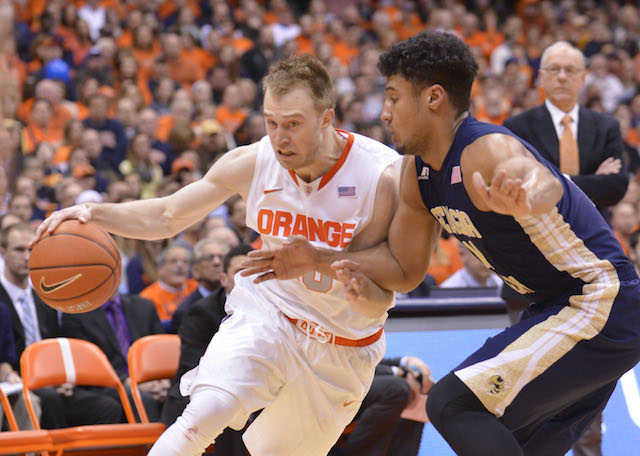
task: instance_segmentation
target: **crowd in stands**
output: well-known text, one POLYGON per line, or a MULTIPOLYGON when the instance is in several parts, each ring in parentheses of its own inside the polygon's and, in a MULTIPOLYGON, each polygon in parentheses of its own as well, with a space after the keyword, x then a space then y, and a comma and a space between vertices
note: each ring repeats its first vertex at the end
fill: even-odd
MULTIPOLYGON (((619 1, 439 0, 0 0, 0 230, 22 221, 34 227, 54 210, 89 201, 117 202, 168 195, 202 176, 215 161, 233 147, 258 141, 266 134, 261 112, 261 79, 274 61, 298 53, 313 53, 326 65, 336 85, 336 126, 392 144, 379 118, 384 98, 384 79, 375 68, 380 54, 394 42, 430 28, 457 33, 471 48, 481 69, 472 90, 471 114, 483 121, 501 125, 505 119, 541 104, 546 96, 537 83, 542 51, 555 41, 566 40, 582 50, 587 60, 587 74, 580 104, 618 119, 624 143, 630 183, 624 200, 611 209, 610 222, 623 246, 635 254, 640 203, 640 9, 631 2, 619 1)), ((260 246, 260 237, 246 226, 244 201, 233 197, 211 215, 168 241, 140 241, 117 238, 125 271, 119 293, 136 294, 153 302, 165 330, 179 331, 171 317, 185 299, 197 292, 204 296, 218 288, 224 253, 241 244, 260 246)), ((457 240, 443 236, 433 256, 428 277, 418 293, 428 293, 429 286, 440 285, 463 266, 457 240)))
MULTIPOLYGON (((536 83, 542 50, 562 38, 580 47, 589 61, 581 105, 613 115, 620 122, 632 177, 640 165, 640 97, 636 88, 640 75, 640 18, 638 8, 626 2, 611 1, 597 7, 586 2, 561 2, 522 0, 517 2, 378 0, 319 1, 253 0, 146 0, 34 1, 2 3, 6 31, 1 50, 3 124, 0 129, 0 141, 4 175, 0 180, 0 214, 11 213, 35 224, 55 209, 86 201, 120 201, 166 195, 199 178, 224 153, 235 146, 254 142, 266 134, 261 116, 261 79, 272 62, 286 55, 306 52, 316 54, 328 67, 336 85, 336 125, 391 143, 379 119, 384 93, 384 81, 375 68, 379 54, 392 43, 425 29, 442 29, 458 34, 473 50, 481 69, 473 90, 471 113, 480 120, 500 124, 507 118, 542 103, 545 94, 536 83)), ((121 240, 127 278, 120 291, 139 293, 157 279, 157 266, 152 264, 159 247, 121 240)), ((211 215, 222 219, 201 224, 178 236, 189 246, 212 233, 215 225, 230 227, 236 236, 226 233, 231 243, 256 241, 257 236, 243 225, 244 206, 234 209, 235 199, 211 215)), ((443 239, 434 255, 429 280, 438 285, 462 266, 455 241, 443 239)))

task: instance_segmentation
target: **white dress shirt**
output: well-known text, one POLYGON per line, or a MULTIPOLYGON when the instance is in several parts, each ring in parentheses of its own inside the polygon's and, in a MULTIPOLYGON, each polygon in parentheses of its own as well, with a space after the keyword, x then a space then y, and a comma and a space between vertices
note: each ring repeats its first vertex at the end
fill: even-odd
POLYGON ((42 339, 39 327, 38 315, 36 309, 33 297, 31 284, 29 284, 25 290, 8 281, 3 273, 0 277, 0 281, 8 294, 15 309, 20 319, 21 323, 25 326, 25 315, 24 308, 19 303, 19 298, 26 292, 26 301, 37 324, 35 329, 38 340, 42 339))
POLYGON ((579 105, 577 104, 567 113, 563 111, 554 105, 546 98, 545 104, 551 116, 556 133, 559 141, 565 128, 562 123, 562 119, 568 114, 571 118, 570 127, 574 137, 577 141, 578 121, 578 117, 579 105))
POLYGON ((463 288, 486 287, 490 288, 495 287, 498 295, 500 295, 500 291, 504 282, 495 274, 493 272, 488 278, 486 284, 482 284, 470 275, 467 269, 464 267, 457 271, 443 282, 440 285, 441 288, 463 288))

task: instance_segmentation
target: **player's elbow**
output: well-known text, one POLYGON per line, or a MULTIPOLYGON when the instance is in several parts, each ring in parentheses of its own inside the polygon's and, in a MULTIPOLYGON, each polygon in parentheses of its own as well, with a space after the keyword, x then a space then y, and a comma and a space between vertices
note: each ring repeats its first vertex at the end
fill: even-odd
POLYGON ((393 290, 404 293, 408 293, 418 287, 422 282, 425 278, 426 274, 421 274, 415 273, 409 274, 405 273, 403 280, 399 281, 393 290))
POLYGON ((530 200, 531 204, 531 214, 533 215, 546 213, 550 211, 555 207, 562 197, 564 191, 561 183, 559 179, 554 177, 548 180, 543 187, 539 191, 534 193, 533 198, 530 200))

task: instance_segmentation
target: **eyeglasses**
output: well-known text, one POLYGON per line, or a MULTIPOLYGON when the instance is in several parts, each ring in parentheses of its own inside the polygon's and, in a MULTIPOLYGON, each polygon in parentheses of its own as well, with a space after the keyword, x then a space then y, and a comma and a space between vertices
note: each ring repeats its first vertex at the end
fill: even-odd
POLYGON ((210 255, 205 255, 198 258, 195 262, 204 262, 202 261, 210 262, 216 259, 222 260, 225 256, 221 254, 208 254, 210 255))
POLYGON ((572 66, 565 67, 557 66, 549 66, 551 67, 542 68, 542 70, 549 73, 555 77, 557 76, 564 70, 565 75, 568 77, 574 77, 585 70, 583 68, 579 68, 572 66))

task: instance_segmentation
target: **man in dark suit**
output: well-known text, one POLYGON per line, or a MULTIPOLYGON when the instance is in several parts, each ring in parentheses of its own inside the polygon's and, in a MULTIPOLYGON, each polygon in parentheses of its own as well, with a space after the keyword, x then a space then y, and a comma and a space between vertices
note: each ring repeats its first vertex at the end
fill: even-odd
POLYGON ((229 251, 229 247, 226 246, 213 239, 206 238, 197 242, 194 246, 192 264, 191 268, 193 277, 198 281, 198 287, 188 296, 184 300, 172 316, 170 333, 178 333, 179 328, 186 312, 190 309, 193 304, 220 288, 220 276, 223 271, 223 259, 225 254, 229 251))
MULTIPOLYGON (((242 268, 241 264, 252 249, 249 245, 241 245, 230 250, 224 258, 224 272, 220 274, 221 287, 196 303, 188 310, 184 317, 178 333, 181 339, 181 352, 178 370, 172 381, 170 389, 162 411, 162 421, 169 426, 174 423, 181 414, 189 402, 189 398, 181 395, 179 386, 182 375, 197 366, 211 339, 215 334, 226 315, 224 308, 227 294, 231 292, 234 285, 234 275, 242 268)), ((227 428, 215 441, 215 454, 230 456, 244 456, 244 448, 240 432, 227 428)))
MULTIPOLYGON (((95 344, 104 352, 123 383, 129 389, 130 384, 127 359, 128 350, 133 341, 148 335, 164 333, 162 325, 152 302, 136 295, 120 294, 116 292, 107 302, 100 307, 90 312, 78 314, 65 314, 62 319, 62 331, 65 336, 86 340, 95 344)), ((169 386, 169 381, 152 381, 140 385, 141 396, 150 421, 159 421, 161 406, 169 386)), ((109 394, 113 397, 117 397, 115 390, 109 390, 109 394)))
MULTIPOLYGON (((19 360, 25 347, 44 338, 59 336, 58 316, 56 311, 45 304, 32 289, 29 279, 29 252, 28 244, 33 234, 33 229, 27 224, 18 223, 8 227, 0 234, 0 245, 6 268, 0 278, 0 302, 8 308, 11 315, 15 353, 12 366, 15 372, 19 373, 19 360)), ((115 422, 120 415, 119 404, 92 392, 74 388, 73 385, 62 385, 56 388, 44 388, 34 391, 40 397, 42 410, 40 426, 47 429, 65 427, 70 425, 93 424, 115 422)))
MULTIPOLYGON (((545 103, 506 120, 503 125, 535 147, 543 156, 571 178, 585 193, 605 216, 607 207, 616 205, 624 196, 629 183, 628 171, 623 156, 625 149, 618 121, 611 116, 593 111, 578 105, 579 95, 584 86, 585 76, 585 60, 581 51, 566 42, 557 42, 545 50, 541 58, 540 83, 547 96, 545 103)), ((576 456, 601 456, 601 414, 577 443, 573 450, 576 456)), ((517 314, 529 304, 508 287, 503 287, 503 294, 513 323, 517 314)))
POLYGON ((505 120, 504 126, 532 145, 548 160, 570 176, 572 181, 585 192, 598 208, 602 210, 619 202, 625 194, 629 181, 627 168, 623 158, 624 144, 621 136, 619 124, 613 117, 593 111, 578 105, 578 97, 584 85, 585 75, 584 57, 580 51, 566 42, 558 42, 546 49, 542 57, 540 76, 540 82, 548 98, 543 104, 505 120), (572 141, 577 145, 577 150, 573 150, 572 141), (565 131, 565 123, 569 123, 569 130, 565 131), (578 154, 574 159, 570 155, 574 152, 578 154))

